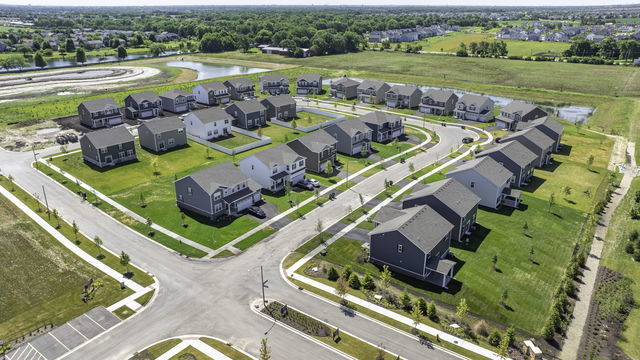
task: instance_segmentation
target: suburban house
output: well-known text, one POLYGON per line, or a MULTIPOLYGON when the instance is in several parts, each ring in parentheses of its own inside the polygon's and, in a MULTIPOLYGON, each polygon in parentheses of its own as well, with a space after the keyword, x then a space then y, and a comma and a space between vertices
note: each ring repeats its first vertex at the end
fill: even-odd
POLYGON ((420 112, 429 114, 446 116, 452 113, 458 100, 458 96, 454 92, 435 89, 428 89, 423 95, 419 106, 420 112))
POLYGON ((351 156, 361 154, 363 150, 361 149, 365 148, 367 153, 370 151, 370 144, 372 140, 372 136, 373 130, 359 119, 349 119, 333 124, 325 128, 324 130, 337 140, 337 152, 351 156))
POLYGON ((341 79, 331 82, 330 89, 330 95, 335 98, 342 99, 353 99, 357 97, 357 89, 360 84, 359 82, 348 78, 344 75, 341 79))
POLYGON ((267 93, 271 95, 289 94, 289 81, 287 77, 281 74, 266 74, 261 76, 260 77, 260 81, 261 91, 264 95, 267 93))
POLYGON ((402 108, 411 109, 416 108, 419 106, 422 94, 422 93, 417 86, 409 85, 393 85, 385 94, 385 102, 388 107, 395 108, 402 108))
POLYGON ((269 96, 259 102, 266 108, 267 120, 275 119, 284 121, 292 119, 296 117, 296 103, 292 96, 288 95, 278 95, 274 96, 269 96))
POLYGON ((184 124, 177 116, 154 119, 146 122, 138 127, 139 142, 141 147, 153 152, 158 153, 187 145, 187 138, 184 124))
POLYGON ((547 116, 548 116, 548 113, 535 105, 519 101, 513 101, 502 108, 500 114, 496 118, 496 123, 499 128, 510 130, 515 130, 520 122, 526 122, 547 116))
POLYGON ((241 128, 248 129, 264 126, 266 123, 266 116, 267 110, 261 102, 255 99, 240 101, 236 102, 225 108, 226 112, 234 117, 233 125, 241 128))
POLYGON ((78 107, 78 111, 80 123, 91 128, 98 128, 118 125, 123 123, 123 119, 119 107, 112 98, 102 98, 93 100, 83 101, 78 107))
POLYGON ((245 77, 235 78, 224 81, 224 85, 228 88, 232 99, 237 100, 243 100, 246 98, 253 98, 255 91, 255 86, 250 80, 245 77))
POLYGON ((326 171, 327 166, 327 162, 331 162, 332 165, 335 164, 337 147, 337 140, 323 129, 315 131, 291 141, 286 144, 298 154, 306 158, 306 170, 316 173, 321 173, 326 171))
POLYGON ((482 157, 464 162, 448 170, 446 177, 454 179, 462 184, 474 193, 480 198, 479 204, 483 206, 495 209, 504 204, 504 205, 518 208, 520 201, 520 191, 510 188, 511 179, 514 174, 505 167, 490 157, 482 157))
POLYGON ((132 134, 123 126, 118 126, 87 133, 79 140, 84 161, 85 161, 101 168, 109 166, 114 166, 121 163, 132 161, 137 159, 136 154, 134 138, 132 134))
POLYGON ((195 100, 199 103, 207 105, 216 105, 225 104, 230 102, 230 98, 229 89, 222 82, 216 81, 198 84, 192 89, 195 100))
POLYGON ((474 193, 458 181, 451 178, 430 183, 424 188, 414 192, 402 200, 402 208, 405 209, 417 206, 428 205, 452 224, 455 226, 452 232, 452 240, 461 241, 465 236, 470 234, 471 228, 476 221, 477 209, 481 199, 474 193))
POLYGON ((319 74, 303 74, 298 76, 296 84, 297 90, 297 95, 318 94, 322 93, 322 76, 319 74))
POLYGON ((128 95, 125 99, 125 115, 130 119, 143 119, 156 117, 162 112, 162 103, 160 97, 153 91, 147 91, 128 95))
POLYGON ((369 232, 369 261, 375 264, 388 266, 393 271, 441 286, 446 288, 453 275, 455 262, 447 259, 449 252, 452 231, 454 226, 442 216, 429 206, 419 206, 408 209, 385 212, 380 211, 376 216, 379 225, 369 232))
POLYGON ((186 115, 183 120, 187 130, 187 133, 204 140, 211 140, 220 137, 225 137, 231 135, 231 128, 234 118, 223 109, 219 108, 208 108, 203 110, 192 112, 186 115))
POLYGON ((404 127, 402 123, 402 119, 398 116, 378 111, 374 111, 357 118, 368 126, 373 131, 372 136, 372 140, 380 143, 392 140, 404 134, 404 127))
POLYGON ((511 184, 520 187, 528 184, 533 175, 535 164, 536 164, 537 156, 523 145, 516 141, 508 141, 495 145, 489 146, 476 155, 476 157, 490 157, 508 169, 512 174, 511 184))
POLYGON ((300 155, 285 144, 280 145, 264 150, 248 156, 240 160, 240 168, 243 173, 257 182, 263 188, 272 192, 277 192, 284 189, 285 183, 294 185, 301 181, 305 178, 306 162, 305 157, 300 155))
POLYGON ((174 89, 160 94, 160 98, 162 103, 162 109, 174 113, 181 113, 189 111, 196 107, 194 94, 178 89, 174 89))
POLYGON ((227 161, 193 173, 174 181, 177 205, 182 209, 204 216, 212 220, 221 215, 235 215, 262 200, 260 186, 246 176, 231 162, 227 161))
POLYGON ((554 141, 553 150, 556 153, 559 149, 561 144, 561 140, 563 132, 563 125, 558 122, 550 117, 546 116, 547 117, 540 118, 527 123, 518 124, 525 128, 532 127, 537 129, 549 137, 554 141))
POLYGON ((493 111, 494 105, 494 101, 488 97, 484 96, 469 94, 464 94, 457 102, 454 111, 454 116, 459 119, 466 120, 470 120, 482 122, 488 122, 494 119, 494 115, 493 111))
POLYGON ((361 84, 357 86, 357 96, 358 100, 364 103, 373 104, 379 104, 385 102, 385 94, 391 87, 386 83, 381 81, 371 80, 364 80, 361 84))
POLYGON ((534 127, 532 127, 519 131, 505 136, 500 139, 500 142, 516 141, 520 143, 537 156, 537 160, 535 166, 540 168, 551 162, 551 155, 555 143, 553 139, 546 135, 541 131, 534 127))

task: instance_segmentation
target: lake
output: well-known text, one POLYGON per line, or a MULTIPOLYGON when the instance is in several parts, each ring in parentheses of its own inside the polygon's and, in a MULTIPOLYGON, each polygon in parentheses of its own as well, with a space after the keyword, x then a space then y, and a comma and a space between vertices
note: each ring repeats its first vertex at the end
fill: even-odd
MULTIPOLYGON (((45 69, 65 68, 66 67, 81 66, 81 64, 75 61, 75 54, 70 54, 65 57, 65 59, 59 58, 51 59, 47 59, 47 65, 45 69)), ((87 60, 84 65, 93 64, 97 64, 118 62, 119 60, 116 55, 109 55, 107 56, 87 56, 87 60)), ((132 60, 148 58, 153 56, 150 54, 133 54, 127 56, 125 60, 132 60)), ((32 58, 28 65, 23 68, 23 71, 41 69, 36 67, 32 58)), ((169 56, 179 54, 181 53, 178 51, 168 51, 160 56, 169 56)))
POLYGON ((206 63, 190 61, 170 61, 163 64, 170 67, 185 68, 193 70, 198 73, 196 80, 202 80, 225 76, 248 74, 269 71, 269 69, 257 68, 243 66, 227 65, 217 65, 206 63))

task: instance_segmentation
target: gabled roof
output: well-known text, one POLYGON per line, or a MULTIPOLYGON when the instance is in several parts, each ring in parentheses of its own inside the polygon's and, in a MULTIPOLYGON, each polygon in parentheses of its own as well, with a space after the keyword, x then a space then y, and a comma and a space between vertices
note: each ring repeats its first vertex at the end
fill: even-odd
POLYGON ((104 111, 102 110, 108 109, 119 108, 119 106, 115 103, 114 99, 110 97, 102 98, 92 100, 84 101, 81 103, 88 111, 93 112, 104 111))
POLYGON ((252 100, 247 100, 235 102, 232 106, 237 106, 237 108, 241 111, 246 114, 252 113, 260 111, 265 111, 266 109, 264 105, 259 101, 256 99, 250 99, 252 100))
POLYGON ((201 123, 205 124, 227 119, 231 119, 233 117, 223 109, 218 107, 212 107, 192 112, 184 118, 187 118, 193 116, 200 120, 201 123))
POLYGON ((302 74, 298 76, 297 81, 316 82, 320 82, 322 77, 320 74, 309 73, 307 74, 302 74))
POLYGON ((269 74, 265 74, 261 76, 260 77, 260 81, 269 81, 274 82, 278 81, 287 80, 288 82, 288 78, 285 76, 281 74, 275 73, 271 73, 269 74))
POLYGON ((360 119, 354 118, 348 119, 334 124, 329 126, 328 128, 335 126, 339 128, 350 136, 353 136, 359 132, 365 133, 372 132, 371 128, 370 128, 363 122, 360 119))
POLYGON ((160 134, 166 132, 184 128, 183 122, 176 116, 159 118, 144 122, 140 127, 146 127, 151 133, 156 134, 160 134))
POLYGON ((479 107, 482 105, 487 101, 491 99, 490 98, 486 96, 477 95, 473 94, 465 94, 460 97, 459 102, 463 103, 467 106, 472 105, 476 105, 474 106, 479 107))
POLYGON ((289 105, 295 105, 295 101, 292 96, 287 94, 282 94, 284 95, 269 96, 262 100, 266 102, 267 102, 276 107, 288 106, 289 105))
POLYGON ((209 194, 211 194, 221 187, 231 187, 248 179, 248 177, 241 172, 239 168, 235 166, 232 162, 227 161, 212 166, 188 175, 176 181, 179 181, 185 178, 190 178, 204 190, 209 194))
POLYGON ((123 126, 117 126, 113 127, 104 129, 86 133, 84 136, 94 147, 98 149, 105 148, 111 146, 135 141, 133 135, 123 126))
POLYGON ((479 204, 480 198, 458 181, 452 178, 450 178, 430 183, 424 188, 411 194, 402 200, 405 201, 429 196, 433 196, 459 215, 463 217, 467 215, 473 208, 479 204))
POLYGON ((163 97, 171 99, 175 99, 180 96, 188 97, 193 95, 192 94, 183 90, 177 89, 173 89, 168 91, 167 91, 160 94, 161 97, 163 97))
POLYGON ((502 108, 502 111, 508 113, 520 114, 522 116, 537 109, 538 107, 532 104, 521 101, 512 101, 512 102, 502 108))
POLYGON ((388 88, 388 84, 384 82, 375 80, 364 80, 358 87, 358 89, 366 89, 371 88, 377 91, 378 90, 386 85, 388 88))
POLYGON ((507 182, 513 175, 508 169, 490 157, 485 156, 464 162, 448 170, 447 174, 452 174, 463 171, 472 170, 479 174, 490 182, 497 186, 501 186, 507 182))
POLYGON ((334 81, 333 81, 331 85, 333 86, 342 85, 346 87, 355 86, 357 86, 361 83, 359 82, 346 77, 343 77, 338 80, 334 81))
POLYGON ((559 135, 562 134, 564 128, 562 124, 548 116, 528 122, 520 123, 524 126, 529 127, 533 127, 538 128, 539 126, 543 126, 548 128, 555 133, 559 135))
POLYGON ((435 101, 437 102, 441 102, 446 103, 451 97, 456 96, 454 92, 436 89, 428 89, 423 95, 422 97, 429 97, 435 101))
POLYGON ((424 252, 429 253, 454 227, 453 225, 429 206, 421 206, 403 210, 404 214, 380 224, 368 233, 371 235, 380 234, 395 231, 397 231, 424 252))
POLYGON ((416 92, 420 93, 420 96, 422 94, 418 87, 413 85, 395 85, 391 87, 391 89, 387 92, 393 92, 399 95, 406 96, 410 96, 414 94, 416 92))
POLYGON ((302 157, 285 144, 281 144, 279 145, 256 153, 253 155, 270 168, 276 164, 280 165, 284 164, 285 165, 294 163, 298 158, 302 157))
POLYGON ((317 130, 306 135, 293 140, 288 143, 290 143, 298 141, 312 151, 317 153, 323 151, 326 147, 337 143, 336 139, 324 130, 317 130))
POLYGON ((381 208, 375 215, 373 221, 377 223, 383 223, 403 215, 406 214, 404 210, 398 209, 388 205, 381 208))
POLYGON ((223 83, 219 81, 214 81, 210 82, 202 83, 195 86, 200 86, 204 88, 207 91, 215 91, 228 90, 227 86, 223 83))
POLYGON ((239 77, 241 78, 236 78, 230 79, 225 81, 225 84, 227 84, 236 88, 243 87, 248 87, 255 86, 248 78, 244 77, 239 77))
POLYGON ((497 152, 503 153, 506 157, 510 159, 514 162, 519 166, 523 168, 534 162, 537 158, 537 155, 531 151, 526 147, 517 141, 506 141, 499 144, 490 146, 481 151, 478 156, 482 156, 497 152))
POLYGON ((128 95, 138 104, 144 101, 155 102, 160 100, 158 95, 156 92, 152 91, 143 91, 145 92, 141 92, 128 95))
POLYGON ((379 111, 374 111, 367 114, 361 116, 357 118, 365 123, 376 124, 382 126, 388 122, 392 122, 401 121, 401 118, 399 116, 386 113, 379 111))
POLYGON ((545 149, 553 146, 554 140, 542 132, 538 129, 534 127, 530 127, 528 128, 505 136, 500 140, 503 141, 515 140, 519 137, 524 137, 535 144, 542 149, 545 149))

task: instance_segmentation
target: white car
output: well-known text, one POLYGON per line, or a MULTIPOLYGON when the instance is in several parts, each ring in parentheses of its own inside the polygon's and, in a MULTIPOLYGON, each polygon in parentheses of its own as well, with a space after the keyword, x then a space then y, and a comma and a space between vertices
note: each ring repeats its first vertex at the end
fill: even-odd
POLYGON ((307 179, 307 182, 311 184, 312 185, 317 188, 321 186, 319 182, 317 180, 313 179, 307 179))

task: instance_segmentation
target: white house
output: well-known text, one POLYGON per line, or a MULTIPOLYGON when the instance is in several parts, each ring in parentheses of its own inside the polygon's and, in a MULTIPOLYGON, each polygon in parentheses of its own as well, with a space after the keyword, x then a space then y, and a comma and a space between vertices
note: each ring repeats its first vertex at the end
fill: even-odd
POLYGON ((184 123, 189 134, 205 140, 211 140, 223 136, 227 136, 231 135, 231 129, 233 117, 227 113, 224 109, 218 108, 208 108, 203 110, 190 113, 184 117, 184 123))
POLYGON ((225 104, 230 102, 230 97, 229 90, 225 84, 216 80, 212 82, 202 83, 196 85, 192 90, 193 93, 197 102, 202 104, 211 105, 216 105, 225 104))
POLYGON ((301 181, 305 178, 306 162, 306 158, 298 154, 284 143, 275 147, 261 151, 240 160, 240 169, 244 174, 260 184, 263 188, 272 192, 277 192, 283 189, 287 182, 294 185, 301 181))

